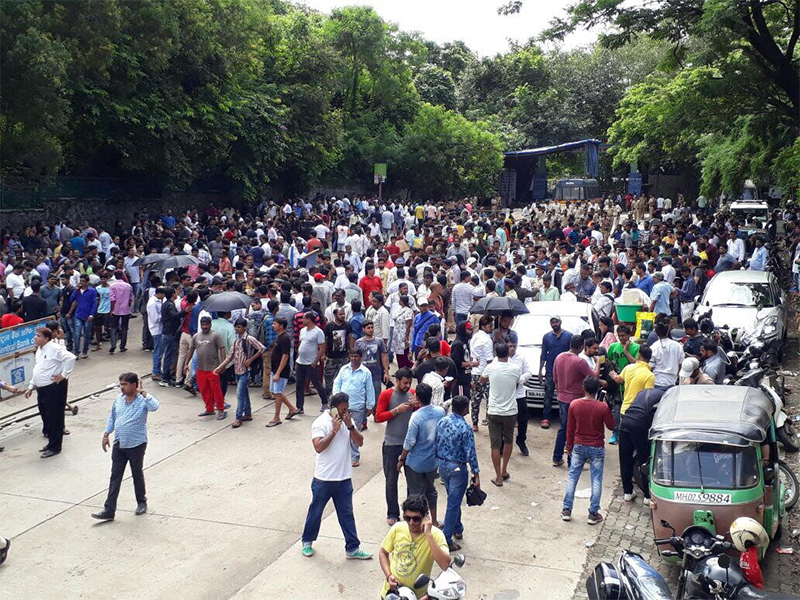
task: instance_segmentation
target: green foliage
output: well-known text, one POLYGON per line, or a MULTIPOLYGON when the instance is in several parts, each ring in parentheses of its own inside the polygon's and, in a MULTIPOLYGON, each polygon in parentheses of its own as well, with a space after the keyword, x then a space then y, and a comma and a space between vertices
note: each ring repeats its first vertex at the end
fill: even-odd
POLYGON ((443 68, 428 64, 424 66, 419 70, 414 79, 414 85, 422 100, 434 105, 440 105, 452 110, 456 108, 456 90, 454 81, 450 73, 443 68))
POLYGON ((495 193, 497 178, 502 167, 502 146, 498 137, 489 131, 485 123, 469 121, 454 111, 424 103, 420 107, 415 118, 407 127, 400 143, 396 176, 400 185, 417 198, 422 194, 438 199, 444 199, 470 195, 486 196, 495 193))

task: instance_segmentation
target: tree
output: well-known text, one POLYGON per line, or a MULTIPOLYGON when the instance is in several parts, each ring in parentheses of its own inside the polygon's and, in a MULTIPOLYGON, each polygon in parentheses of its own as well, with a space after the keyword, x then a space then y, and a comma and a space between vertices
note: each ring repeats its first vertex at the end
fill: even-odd
POLYGON ((440 67, 428 64, 422 67, 416 75, 414 79, 415 87, 422 100, 434 105, 440 105, 452 110, 456 108, 456 93, 455 84, 452 77, 449 72, 440 67))
POLYGON ((502 147, 497 136, 490 132, 485 124, 471 122, 454 111, 448 111, 444 107, 423 103, 420 107, 414 120, 405 128, 398 152, 396 174, 399 186, 408 189, 414 196, 444 199, 470 195, 487 196, 493 194, 502 164, 502 147))

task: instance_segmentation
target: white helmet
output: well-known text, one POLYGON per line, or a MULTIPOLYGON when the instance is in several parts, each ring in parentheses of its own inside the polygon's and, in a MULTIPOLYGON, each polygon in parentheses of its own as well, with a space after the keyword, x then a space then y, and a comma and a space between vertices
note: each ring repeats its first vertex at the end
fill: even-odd
POLYGON ((745 552, 750 546, 765 547, 769 545, 769 538, 765 529, 759 522, 752 518, 748 517, 738 517, 732 524, 730 528, 730 535, 734 545, 740 552, 745 552))

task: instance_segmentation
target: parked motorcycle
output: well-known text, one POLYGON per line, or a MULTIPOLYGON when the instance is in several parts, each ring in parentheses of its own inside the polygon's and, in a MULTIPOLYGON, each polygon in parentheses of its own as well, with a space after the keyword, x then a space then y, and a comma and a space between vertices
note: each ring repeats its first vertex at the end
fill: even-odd
POLYGON ((463 554, 459 554, 451 559, 448 569, 442 571, 436 579, 431 580, 429 576, 424 574, 419 575, 414 584, 415 589, 428 586, 427 594, 419 598, 412 589, 406 586, 399 586, 397 592, 386 593, 385 600, 464 600, 466 593, 466 582, 453 567, 461 568, 465 563, 465 558, 463 554))
POLYGON ((772 387, 764 369, 759 366, 759 362, 752 359, 749 363, 750 368, 737 374, 738 379, 734 384, 763 390, 772 401, 774 407, 773 418, 776 429, 776 436, 787 452, 797 452, 800 448, 800 436, 794 427, 793 421, 788 416, 784 410, 784 403, 780 394, 772 387))
MULTIPOLYGON (((671 545, 675 556, 681 557, 681 568, 676 591, 674 595, 665 579, 638 554, 625 550, 621 552, 616 565, 609 563, 599 563, 585 583, 590 600, 682 600, 686 598, 724 600, 770 599, 775 597, 748 582, 740 566, 731 560, 727 553, 737 547, 720 535, 715 536, 703 526, 690 526, 679 537, 667 521, 661 520, 662 526, 673 530, 673 535, 668 538, 654 540, 657 545, 671 545)), ((762 544, 769 541, 763 529, 747 537, 762 544)), ((737 526, 738 518, 731 530, 737 526)))

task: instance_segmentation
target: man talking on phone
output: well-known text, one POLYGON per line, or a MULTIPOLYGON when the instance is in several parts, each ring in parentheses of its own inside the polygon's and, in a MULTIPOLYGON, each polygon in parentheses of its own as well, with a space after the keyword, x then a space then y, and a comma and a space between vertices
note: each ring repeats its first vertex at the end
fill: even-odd
POLYGON ((137 516, 147 513, 147 502, 143 469, 144 456, 147 445, 147 417, 149 412, 158 410, 160 403, 145 391, 137 373, 122 373, 119 378, 121 393, 115 398, 101 444, 103 451, 107 452, 109 445, 109 435, 115 431, 115 438, 112 451, 112 468, 108 494, 103 511, 91 514, 93 518, 104 521, 114 520, 118 497, 127 462, 130 463, 137 505, 135 512, 137 516))
POLYGON ((315 471, 311 486, 312 492, 312 500, 308 510, 302 538, 302 555, 310 558, 315 554, 312 545, 318 536, 323 513, 329 501, 333 500, 337 515, 345 540, 346 559, 372 559, 372 553, 361 550, 355 523, 352 499, 353 494, 351 452, 350 441, 358 447, 363 445, 363 437, 354 423, 349 411, 349 397, 344 391, 333 395, 329 400, 330 409, 319 415, 312 425, 312 441, 316 455, 315 471))
POLYGON ((386 580, 382 593, 382 598, 390 591, 397 591, 398 586, 405 586, 413 589, 417 597, 421 598, 425 595, 427 586, 422 588, 414 589, 415 580, 423 573, 430 577, 434 560, 443 571, 449 567, 450 558, 447 542, 443 532, 432 524, 427 501, 423 495, 411 495, 402 504, 403 520, 392 527, 381 544, 379 559, 386 580))

